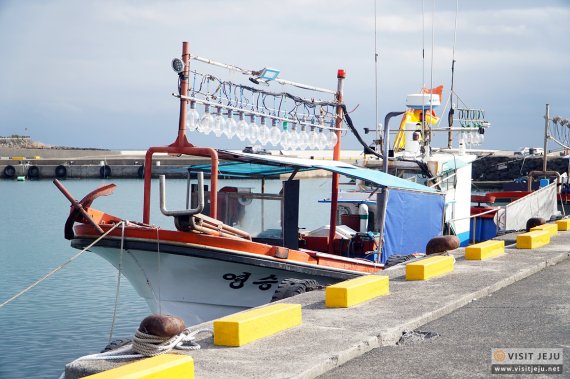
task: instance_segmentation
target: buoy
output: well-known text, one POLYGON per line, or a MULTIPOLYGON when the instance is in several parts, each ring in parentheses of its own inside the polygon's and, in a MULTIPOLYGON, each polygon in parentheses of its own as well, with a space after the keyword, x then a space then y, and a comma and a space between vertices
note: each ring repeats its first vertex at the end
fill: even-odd
POLYGON ((444 236, 438 236, 433 238, 427 243, 426 248, 426 255, 436 254, 441 253, 459 248, 460 244, 459 240, 456 236, 450 235, 444 236))
POLYGON ((538 217, 535 217, 528 219, 526 225, 526 232, 528 232, 533 228, 537 226, 542 225, 546 223, 546 220, 543 218, 538 217))
POLYGON ((170 315, 165 315, 153 314, 142 320, 138 330, 143 333, 161 337, 165 337, 169 338, 179 334, 186 328, 184 320, 178 317, 170 315))
POLYGON ((17 179, 17 181, 25 181, 26 177, 25 179, 25 176, 18 176, 17 179))

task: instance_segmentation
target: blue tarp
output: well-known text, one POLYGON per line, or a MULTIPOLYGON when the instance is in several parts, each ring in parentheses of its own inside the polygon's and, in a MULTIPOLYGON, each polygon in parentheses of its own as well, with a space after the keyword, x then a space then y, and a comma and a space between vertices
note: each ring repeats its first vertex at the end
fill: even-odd
POLYGON ((385 216, 384 237, 384 244, 380 261, 384 264, 390 255, 406 255, 417 252, 425 253, 425 248, 429 240, 434 237, 442 234, 442 224, 444 209, 445 197, 440 194, 432 194, 394 189, 389 189, 386 193, 388 197, 385 216))

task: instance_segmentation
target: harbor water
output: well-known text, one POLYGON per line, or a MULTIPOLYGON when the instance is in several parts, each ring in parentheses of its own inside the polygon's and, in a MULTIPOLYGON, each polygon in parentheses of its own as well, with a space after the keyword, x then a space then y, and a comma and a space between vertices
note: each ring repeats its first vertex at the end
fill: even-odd
MULTIPOLYGON (((85 252, 52 276, 12 302, 0 308, 0 324, 2 328, 0 343, 0 379, 35 378, 58 378, 67 363, 79 357, 102 350, 109 342, 113 319, 117 286, 117 270, 97 255, 85 252)), ((2 218, 0 230, 0 304, 28 286, 78 253, 63 236, 63 227, 69 211, 69 202, 49 180, 19 182, 0 179, 0 214, 2 218)), ((78 200, 96 187, 112 182, 118 185, 112 196, 98 198, 94 203, 94 207, 130 220, 142 220, 143 181, 124 180, 68 180, 63 183, 78 200)), ((141 320, 149 314, 146 303, 137 295, 126 279, 121 278, 113 338, 132 337, 141 320)), ((315 207, 328 207, 317 202, 330 192, 330 178, 316 178, 301 181, 300 225, 309 229, 322 225, 324 220, 314 218, 315 207)), ((186 180, 168 180, 167 185, 167 206, 171 209, 182 208, 185 202, 186 180)), ((158 182, 153 182, 151 223, 172 230, 174 221, 161 215, 158 209, 158 182)), ((259 181, 221 181, 221 185, 233 185, 260 190, 259 181)), ((278 192, 281 184, 278 180, 266 181, 265 192, 278 192)))

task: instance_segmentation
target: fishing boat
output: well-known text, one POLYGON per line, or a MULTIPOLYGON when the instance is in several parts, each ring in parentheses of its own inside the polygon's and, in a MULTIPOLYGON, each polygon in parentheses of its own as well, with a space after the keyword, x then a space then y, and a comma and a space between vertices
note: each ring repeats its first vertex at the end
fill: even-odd
MULTIPOLYGON (((444 216, 444 233, 457 236, 462 247, 468 245, 471 240, 471 199, 472 189, 471 182, 472 162, 477 159, 477 155, 469 152, 465 147, 467 139, 471 145, 480 140, 476 137, 466 136, 472 134, 482 135, 491 124, 484 119, 484 111, 462 108, 457 111, 457 120, 461 125, 454 130, 460 132, 460 148, 434 148, 431 143, 431 133, 438 131, 448 132, 451 128, 438 127, 440 120, 435 110, 441 103, 443 85, 433 89, 423 89, 418 93, 411 94, 406 97, 406 110, 402 112, 391 112, 385 118, 384 129, 378 132, 374 144, 370 146, 363 144, 365 155, 359 165, 384 172, 403 179, 430 187, 445 195, 444 216), (390 118, 402 115, 398 130, 389 130, 390 118), (395 134, 395 139, 391 147, 390 134, 395 134)), ((357 181, 353 190, 341 192, 339 202, 342 212, 352 215, 359 215, 359 204, 365 203, 373 213, 377 211, 375 202, 368 199, 370 193, 375 193, 375 189, 368 186, 366 182, 357 181)), ((393 253, 389 251, 383 255, 383 263, 393 253)))
MULTIPOLYGON (((124 275, 153 311, 181 316, 189 326, 266 303, 286 293, 294 293, 316 284, 325 285, 359 276, 377 273, 383 269, 382 257, 394 253, 407 255, 425 252, 426 242, 442 233, 446 195, 437 189, 379 171, 340 162, 340 138, 345 114, 342 93, 345 72, 339 69, 337 91, 327 91, 335 100, 318 102, 282 92, 277 93, 261 88, 218 81, 216 91, 203 91, 212 75, 202 75, 203 82, 189 86, 190 76, 199 75, 189 69, 190 56, 188 43, 183 42, 182 57, 173 60, 173 68, 178 73, 180 113, 176 140, 168 146, 150 147, 145 155, 143 218, 139 221, 127 220, 94 208, 92 204, 99 196, 110 195, 116 186, 109 184, 96 189, 77 202, 58 180, 53 181, 73 205, 65 225, 65 236, 74 248, 87 249, 107 260, 124 275), (273 142, 288 146, 315 131, 319 138, 327 133, 334 145, 333 160, 304 159, 278 155, 247 153, 195 146, 188 141, 187 130, 224 136, 251 137, 252 130, 257 133, 255 140, 262 143, 273 142), (188 167, 186 208, 174 210, 167 207, 166 178, 162 175, 159 180, 160 210, 164 215, 172 217, 174 229, 156 227, 150 220, 153 156, 160 153, 204 157, 209 162, 188 167), (322 215, 322 227, 307 231, 299 228, 300 208, 316 208, 316 204, 301 204, 299 172, 325 171, 331 174, 330 205, 322 215), (347 226, 351 222, 339 213, 339 181, 341 176, 364 183, 375 191, 365 195, 376 203, 377 211, 369 214, 370 228, 366 223, 362 232, 347 226), (253 104, 271 104, 269 97, 291 99, 291 109, 316 108, 317 122, 305 115, 297 116, 290 110, 254 108, 253 104), (255 178, 262 182, 260 193, 237 186, 218 187, 219 178, 255 178), (278 177, 282 180, 282 188, 275 193, 265 192, 265 180, 278 177), (244 106, 244 91, 257 96, 257 102, 244 106), (204 105, 206 111, 196 126, 196 104, 204 105), (208 113, 209 107, 218 108, 214 116, 208 113), (224 116, 225 129, 217 123, 224 116), (245 117, 251 117, 252 123, 242 123, 245 117), (231 117, 239 114, 239 124, 231 117), (272 128, 267 127, 266 120, 271 120, 272 128), (253 124, 259 118, 260 125, 253 124)), ((309 90, 321 89, 275 78, 275 70, 246 71, 253 83, 276 81, 309 90)), ((195 56, 195 60, 228 68, 235 67, 195 56)))

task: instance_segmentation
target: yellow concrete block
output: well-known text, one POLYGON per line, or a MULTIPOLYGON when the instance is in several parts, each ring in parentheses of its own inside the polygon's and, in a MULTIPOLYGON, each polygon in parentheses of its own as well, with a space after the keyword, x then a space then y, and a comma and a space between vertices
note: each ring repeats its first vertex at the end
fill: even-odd
POLYGON ((363 302, 379 296, 385 295, 389 293, 389 276, 367 275, 342 282, 326 287, 326 292, 325 303, 328 308, 346 308, 363 302))
POLYGON ((187 355, 168 354, 161 355, 141 360, 131 363, 103 372, 85 377, 91 379, 194 379, 194 363, 192 357, 187 355))
POLYGON ((570 230, 570 219, 562 219, 564 220, 560 220, 556 221, 557 226, 559 231, 566 231, 570 230))
POLYGON ((483 260, 498 256, 504 253, 505 244, 503 240, 489 240, 483 242, 466 247, 465 252, 465 260, 483 260))
POLYGON ((543 230, 536 230, 518 235, 516 245, 517 249, 532 249, 540 247, 546 245, 550 242, 550 232, 543 230))
POLYGON ((261 338, 269 336, 278 332, 302 324, 302 319, 301 304, 274 304, 271 305, 227 316, 214 321, 214 344, 225 346, 241 346, 261 338))
POLYGON ((433 256, 414 262, 406 264, 406 280, 426 280, 436 276, 439 276, 453 271, 454 267, 454 258, 451 256, 433 256))
POLYGON ((553 224, 547 223, 548 224, 544 224, 531 228, 531 231, 538 230, 544 230, 549 232, 551 237, 557 235, 558 233, 558 226, 557 224, 553 224))

